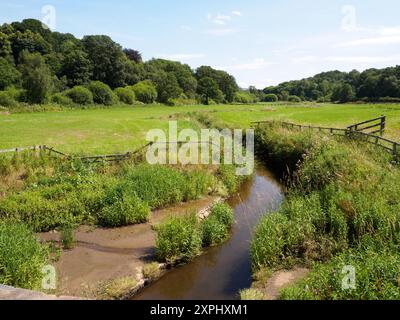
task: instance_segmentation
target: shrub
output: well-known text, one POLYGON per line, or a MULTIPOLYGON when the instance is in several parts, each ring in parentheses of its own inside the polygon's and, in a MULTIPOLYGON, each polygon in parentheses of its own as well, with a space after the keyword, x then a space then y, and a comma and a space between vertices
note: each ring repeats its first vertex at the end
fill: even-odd
POLYGON ((238 91, 240 92, 236 92, 234 98, 234 102, 244 104, 249 104, 257 102, 257 100, 255 96, 250 93, 242 91, 238 91))
POLYGON ((298 103, 302 102, 301 98, 297 96, 293 95, 292 95, 288 97, 288 101, 294 103, 298 103))
POLYGON ((41 245, 32 232, 28 228, 21 224, 15 224, 0 222, 0 284, 8 285, 28 289, 39 289, 43 278, 42 269, 46 264, 48 257, 48 253, 45 247, 41 245))
POLYGON ((230 194, 238 190, 241 178, 240 177, 236 175, 236 169, 234 165, 221 165, 218 170, 217 173, 218 178, 222 181, 224 185, 227 189, 230 194))
POLYGON ((115 93, 121 102, 126 104, 130 105, 134 104, 135 100, 135 95, 133 91, 127 88, 118 88, 114 90, 115 93))
POLYGON ((0 106, 7 107, 7 108, 14 107, 18 104, 17 103, 14 99, 8 92, 2 91, 0 93, 0 106))
POLYGON ((64 92, 65 96, 69 97, 74 103, 81 105, 86 105, 93 104, 93 95, 90 90, 82 86, 75 86, 75 87, 64 92))
POLYGON ((50 100, 52 101, 50 102, 63 106, 69 106, 73 104, 73 102, 69 97, 64 95, 60 93, 55 93, 57 94, 52 95, 50 100))
POLYGON ((195 214, 183 217, 172 217, 156 228, 157 235, 156 244, 156 253, 159 260, 173 263, 179 260, 189 261, 200 253, 202 244, 202 240, 201 231, 195 214))
POLYGON ((98 215, 98 222, 101 226, 106 227, 116 227, 125 226, 133 224, 143 223, 147 221, 149 217, 150 211, 149 206, 139 198, 134 196, 125 196, 120 199, 117 199, 113 204, 107 205, 102 209, 98 215))
POLYGON ((106 84, 99 81, 93 81, 88 85, 88 89, 92 92, 93 98, 94 103, 106 105, 108 106, 113 104, 113 93, 110 87, 106 84))
POLYGON ((277 102, 279 100, 277 95, 273 94, 266 94, 264 98, 264 101, 267 102, 277 102))
POLYGON ((151 81, 147 80, 140 82, 130 88, 134 93, 138 101, 148 104, 150 104, 156 101, 157 97, 157 90, 155 86, 151 81))

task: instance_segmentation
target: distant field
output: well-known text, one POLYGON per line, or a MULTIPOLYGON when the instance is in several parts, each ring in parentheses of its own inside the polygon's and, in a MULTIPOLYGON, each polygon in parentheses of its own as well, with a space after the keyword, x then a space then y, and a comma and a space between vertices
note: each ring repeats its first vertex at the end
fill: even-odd
MULTIPOLYGON (((256 105, 233 105, 169 107, 163 106, 115 107, 108 109, 71 110, 67 111, 55 112, 22 113, 8 115, 0 114, 0 149, 46 144, 70 153, 93 154, 119 152, 132 150, 144 144, 145 136, 147 131, 154 128, 167 129, 169 117, 195 111, 210 112, 212 116, 240 128, 249 126, 251 121, 274 119, 282 119, 303 124, 317 124, 336 127, 345 127, 353 123, 379 116, 385 114, 388 118, 387 137, 400 141, 400 104, 364 104, 360 105, 306 104, 293 105, 275 104, 260 104, 256 105)), ((196 127, 189 119, 181 116, 179 122, 180 128, 196 127)))

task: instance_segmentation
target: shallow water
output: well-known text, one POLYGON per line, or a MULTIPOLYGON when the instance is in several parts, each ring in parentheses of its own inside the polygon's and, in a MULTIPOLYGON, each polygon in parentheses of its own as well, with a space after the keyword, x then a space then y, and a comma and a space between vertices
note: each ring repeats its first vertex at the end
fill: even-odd
POLYGON ((231 238, 223 245, 209 249, 201 256, 188 264, 168 272, 166 275, 133 298, 137 300, 229 300, 238 299, 238 292, 242 289, 251 287, 250 243, 254 228, 262 216, 278 208, 284 197, 281 186, 270 172, 260 166, 257 170, 252 179, 243 184, 238 194, 231 197, 227 202, 234 208, 236 222, 233 228, 231 238))

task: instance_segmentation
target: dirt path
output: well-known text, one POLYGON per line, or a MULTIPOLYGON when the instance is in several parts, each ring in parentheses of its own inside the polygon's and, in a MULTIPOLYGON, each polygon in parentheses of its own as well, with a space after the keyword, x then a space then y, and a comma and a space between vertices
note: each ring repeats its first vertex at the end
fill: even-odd
MULTIPOLYGON (((80 227, 75 234, 77 245, 74 249, 63 251, 59 260, 55 266, 58 272, 59 286, 58 294, 63 295, 87 297, 91 298, 95 297, 95 291, 101 282, 128 276, 135 277, 139 269, 145 264, 154 260, 155 235, 152 226, 162 221, 171 215, 182 215, 190 212, 203 210, 215 201, 217 197, 207 197, 202 199, 182 204, 176 207, 156 211, 152 213, 152 217, 149 223, 113 229, 104 229, 85 226, 80 227)), ((44 241, 59 241, 59 233, 40 233, 40 238, 44 241)))
POLYGON ((263 290, 268 300, 275 300, 279 299, 280 294, 281 290, 289 286, 294 284, 300 280, 306 277, 310 270, 302 268, 294 268, 296 269, 285 271, 280 271, 273 274, 264 287, 263 290))

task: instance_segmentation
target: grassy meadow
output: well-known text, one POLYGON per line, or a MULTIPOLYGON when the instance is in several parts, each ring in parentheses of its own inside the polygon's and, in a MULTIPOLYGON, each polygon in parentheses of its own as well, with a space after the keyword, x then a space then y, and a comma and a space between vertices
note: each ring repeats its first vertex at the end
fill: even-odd
POLYGON ((254 105, 237 105, 189 106, 169 107, 157 105, 130 107, 121 105, 108 108, 100 108, 26 113, 0 114, 0 149, 37 145, 46 145, 55 147, 62 151, 75 154, 95 154, 131 151, 144 144, 147 131, 154 128, 167 129, 169 120, 178 119, 180 128, 198 128, 198 124, 190 119, 189 112, 204 112, 209 113, 213 119, 222 121, 231 126, 242 128, 248 127, 252 121, 257 121, 271 119, 287 120, 303 124, 315 124, 338 127, 345 127, 351 124, 385 114, 388 118, 386 136, 396 140, 400 140, 400 104, 319 104, 305 103, 299 104, 263 103, 254 105))

